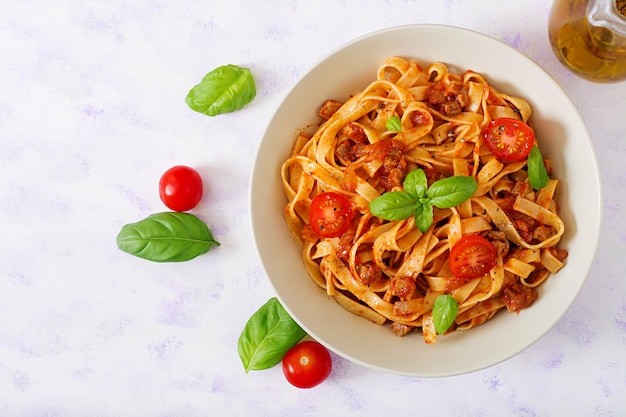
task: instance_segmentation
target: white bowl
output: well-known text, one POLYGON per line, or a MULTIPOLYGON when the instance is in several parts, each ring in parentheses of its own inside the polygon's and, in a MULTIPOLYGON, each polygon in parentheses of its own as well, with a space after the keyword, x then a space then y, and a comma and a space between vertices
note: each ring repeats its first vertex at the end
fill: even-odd
POLYGON ((410 25, 383 30, 356 39, 330 54, 304 76, 285 97, 268 126, 259 148, 251 179, 250 200, 252 229, 259 257, 280 301, 293 318, 314 338, 336 353, 358 364, 390 373, 420 377, 436 377, 462 374, 486 368, 514 356, 534 343, 553 327, 569 308, 583 286, 595 256, 601 227, 601 187, 597 161, 589 134, 577 110, 558 84, 534 62, 508 45, 482 34, 460 28, 436 25, 410 25), (558 203, 567 230, 559 246, 569 251, 565 267, 540 287, 538 301, 518 315, 502 312, 483 325, 470 330, 439 337, 436 344, 428 345, 417 331, 405 337, 395 336, 388 326, 378 326, 343 309, 314 284, 303 267, 300 245, 290 236, 283 215, 286 202, 280 179, 280 165, 289 155, 297 131, 317 121, 316 113, 321 103, 328 98, 343 99, 369 84, 375 77, 376 71, 386 58, 396 54, 422 63, 443 62, 457 73, 470 69, 485 76, 489 82, 501 91, 527 99, 533 108, 533 120, 543 153, 553 159, 556 176, 562 181, 558 203))

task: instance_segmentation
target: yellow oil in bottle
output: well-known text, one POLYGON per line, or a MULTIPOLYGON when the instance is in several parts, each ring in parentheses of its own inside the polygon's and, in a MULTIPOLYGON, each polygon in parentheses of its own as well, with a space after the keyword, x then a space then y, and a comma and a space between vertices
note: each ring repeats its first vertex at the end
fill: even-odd
MULTIPOLYGON (((588 0, 555 0, 549 19, 549 36, 552 47, 557 57, 575 73, 589 80, 597 82, 614 82, 626 79, 626 37, 620 35, 619 31, 615 31, 609 26, 595 26, 590 24, 588 0)), ((623 0, 604 0, 614 2, 614 10, 617 23, 623 25, 620 30, 626 29, 626 17, 621 14, 624 9, 623 0)))

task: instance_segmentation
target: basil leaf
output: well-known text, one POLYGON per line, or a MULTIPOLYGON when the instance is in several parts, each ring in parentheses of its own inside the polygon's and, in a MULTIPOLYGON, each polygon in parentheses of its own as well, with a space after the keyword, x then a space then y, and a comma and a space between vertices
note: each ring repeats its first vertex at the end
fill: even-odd
POLYGON ((415 200, 406 193, 401 191, 386 192, 369 203, 370 212, 375 216, 387 220, 403 220, 408 218, 414 213, 413 206, 415 200))
POLYGON ((238 352, 246 373, 252 370, 259 370, 271 368, 280 362, 288 350, 294 346, 307 334, 290 316, 277 299, 273 297, 257 310, 250 318, 246 324, 238 340, 238 352))
POLYGON ((477 188, 477 182, 472 176, 453 176, 438 180, 431 185, 427 192, 427 196, 431 199, 430 201, 433 206, 440 208, 449 208, 454 207, 462 203, 471 197, 475 192, 477 188))
POLYGON ((207 252, 214 246, 219 246, 218 242, 214 239, 210 230, 201 220, 192 214, 179 212, 164 212, 153 214, 138 222, 124 225, 117 237, 117 245, 121 250, 144 259, 157 262, 180 262, 189 260, 207 252))
POLYGON ((418 169, 408 173, 403 183, 403 187, 405 192, 411 196, 412 198, 417 199, 425 196, 428 188, 426 175, 422 169, 418 169))
POLYGON ((458 313, 458 303, 451 295, 447 294, 445 295, 441 295, 437 297, 434 303, 432 311, 433 321, 437 334, 442 334, 447 331, 454 321, 458 313))
POLYGON ((528 159, 528 178, 531 185, 535 190, 539 190, 547 185, 549 180, 549 177, 544 163, 542 154, 540 150, 537 146, 533 146, 529 154, 528 159))
POLYGON ((432 224, 433 220, 433 208, 429 201, 423 201, 425 202, 417 201, 414 206, 414 214, 415 222, 419 230, 424 233, 429 229, 432 224))
POLYGON ((386 129, 389 131, 395 131, 399 132, 402 130, 401 125, 401 119, 396 116, 392 116, 387 120, 386 125, 386 129))
POLYGON ((230 64, 230 65, 221 66, 206 74, 199 84, 193 87, 188 93, 185 100, 187 104, 192 110, 211 116, 232 112, 241 109, 255 97, 256 93, 256 88, 254 79, 249 69, 230 64))

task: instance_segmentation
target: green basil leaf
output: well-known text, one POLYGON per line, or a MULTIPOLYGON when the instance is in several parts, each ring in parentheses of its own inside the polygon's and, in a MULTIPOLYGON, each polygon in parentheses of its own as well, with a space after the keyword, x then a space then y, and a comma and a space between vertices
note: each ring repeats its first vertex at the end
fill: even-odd
POLYGON ((429 201, 423 201, 425 202, 417 201, 414 206, 414 216, 415 222, 419 230, 424 233, 429 229, 432 224, 433 220, 433 208, 429 201))
POLYGON ((405 192, 414 199, 418 199, 425 196, 428 188, 426 175, 422 169, 418 169, 408 173, 403 183, 403 187, 405 192))
POLYGON ((415 200, 406 193, 401 191, 386 192, 369 203, 370 212, 375 216, 387 220, 403 220, 409 218, 414 212, 413 207, 415 200))
POLYGON ((528 157, 528 178, 531 185, 535 190, 539 190, 547 185, 549 180, 549 177, 544 163, 542 154, 540 150, 537 146, 533 146, 530 153, 528 157))
POLYGON ((434 326, 437 333, 442 334, 446 332, 452 324, 457 316, 458 312, 458 303, 450 294, 444 294, 446 295, 441 295, 436 298, 434 303, 432 313, 434 326))
POLYGON ((387 120, 386 125, 386 129, 389 131, 395 131, 399 132, 402 130, 401 125, 401 119, 396 116, 392 116, 387 120))
POLYGON ((441 179, 433 183, 427 191, 427 195, 430 199, 432 205, 439 208, 449 208, 457 206, 473 196, 477 188, 477 182, 472 176, 453 176, 441 179))
POLYGON ((271 368, 280 362, 288 350, 294 346, 307 334, 290 316, 277 299, 273 297, 257 310, 250 318, 246 324, 238 340, 238 352, 246 373, 252 370, 259 370, 271 368))
POLYGON ((117 237, 117 245, 121 250, 144 259, 157 262, 180 262, 189 260, 207 252, 214 246, 219 246, 218 242, 214 239, 210 230, 201 220, 192 214, 179 212, 164 212, 153 214, 138 222, 124 225, 117 237))
POLYGON ((211 116, 232 112, 241 109, 255 97, 256 93, 256 88, 254 79, 249 69, 230 64, 230 65, 221 66, 206 74, 202 81, 191 89, 186 96, 186 103, 193 110, 211 116))

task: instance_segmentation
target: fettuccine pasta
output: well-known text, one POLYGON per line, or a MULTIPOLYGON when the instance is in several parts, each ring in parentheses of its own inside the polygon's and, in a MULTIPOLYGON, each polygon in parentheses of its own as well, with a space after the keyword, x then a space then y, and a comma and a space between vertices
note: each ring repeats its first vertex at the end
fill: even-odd
POLYGON ((403 336, 413 330, 421 331, 427 344, 437 342, 432 313, 434 299, 443 294, 451 294, 458 304, 458 315, 449 331, 466 330, 484 323, 502 309, 517 313, 531 304, 538 296, 537 287, 563 266, 568 253, 557 246, 565 230, 556 199, 559 183, 553 176, 550 159, 543 160, 550 178, 545 187, 535 191, 529 184, 526 159, 514 162, 500 161, 485 145, 481 132, 492 120, 505 117, 518 119, 531 125, 532 109, 526 100, 497 91, 481 74, 471 71, 460 74, 450 72, 444 63, 433 63, 425 67, 400 57, 390 57, 379 67, 375 79, 365 88, 344 102, 329 100, 319 109, 323 121, 314 133, 301 133, 295 141, 292 153, 282 166, 282 184, 288 200, 285 210, 286 222, 292 234, 303 247, 302 258, 307 271, 313 281, 347 310, 380 325, 389 324, 395 334, 403 336), (407 173, 422 168, 430 184, 438 179, 461 175, 474 177, 478 186, 473 196, 456 207, 442 209, 434 208, 432 226, 423 233, 417 228, 414 217, 395 221, 382 220, 370 214, 369 203, 386 192, 400 190, 407 173), (450 269, 450 249, 464 236, 476 234, 489 240, 497 250, 495 266, 483 276, 466 280, 455 278, 450 269), (330 191, 341 194, 349 200, 354 213, 348 230, 338 237, 322 238, 309 225, 310 204, 315 196, 330 191), (399 118, 401 130, 389 130, 387 123, 391 117, 399 118))

